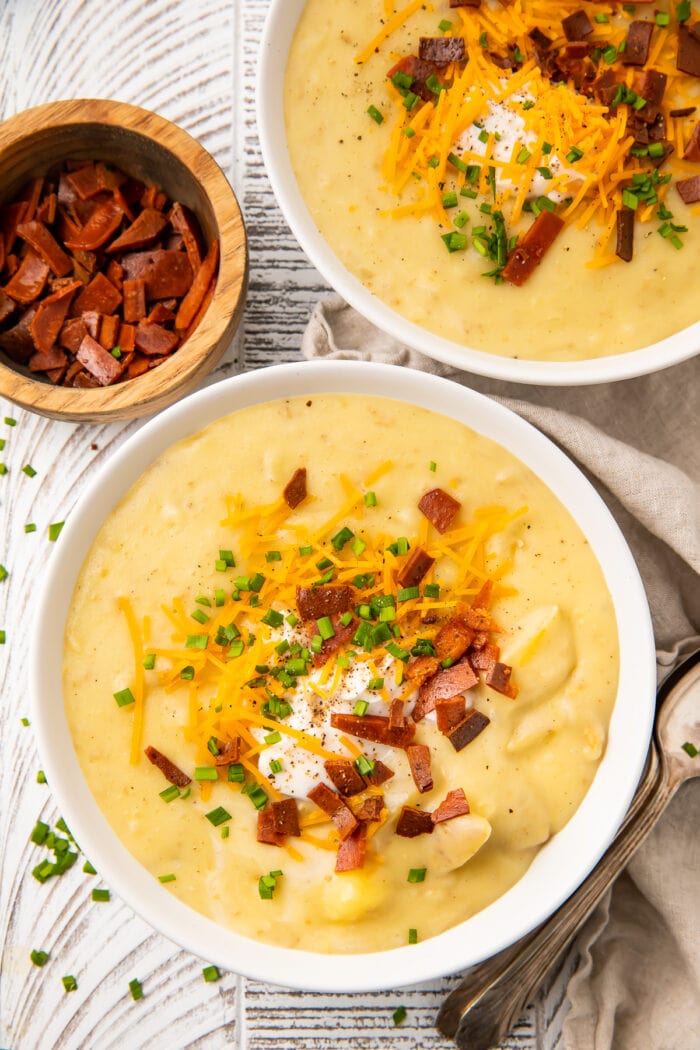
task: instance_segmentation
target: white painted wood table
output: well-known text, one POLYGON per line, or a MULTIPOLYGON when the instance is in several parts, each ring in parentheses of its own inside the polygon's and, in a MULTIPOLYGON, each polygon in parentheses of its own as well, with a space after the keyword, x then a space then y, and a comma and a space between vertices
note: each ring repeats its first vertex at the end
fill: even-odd
MULTIPOLYGON (((0 929, 3 951, 0 990, 0 1047, 4 1050, 176 1050, 231 1047, 253 1050, 395 1050, 448 1048, 451 1044, 438 1034, 433 1023, 440 1001, 458 979, 448 978, 417 987, 371 995, 323 995, 288 992, 226 973, 214 984, 202 980, 203 962, 161 937, 117 899, 95 904, 90 892, 104 883, 82 872, 82 859, 68 873, 41 886, 30 873, 44 854, 27 840, 37 818, 54 825, 59 816, 48 786, 36 782, 38 762, 31 729, 20 720, 28 714, 27 654, 35 596, 50 549, 46 525, 66 519, 91 472, 140 425, 78 426, 50 421, 3 403, 0 415, 16 417, 16 427, 0 424, 8 473, 0 478, 0 561, 11 573, 0 585, 0 624, 8 638, 0 653, 0 852, 1 856, 0 929), (50 961, 40 970, 29 961, 32 948, 50 951, 50 961), (134 1003, 128 988, 132 977, 141 980, 145 998, 134 1003), (401 1003, 408 1009, 405 1023, 395 1028, 391 1013, 401 1003), (74 974, 78 990, 66 994, 60 977, 74 974), (21 471, 28 462, 39 472, 32 479, 21 471), (29 521, 37 524, 35 533, 23 532, 29 521)), ((0 119, 45 101, 78 97, 111 97, 154 109, 194 134, 217 159, 238 193, 247 221, 251 263, 249 300, 240 334, 211 379, 300 357, 300 338, 314 302, 328 290, 296 244, 274 202, 261 160, 254 114, 256 55, 268 0, 0 0, 0 119)), ((529 1010, 505 1047, 554 1049, 560 1043, 564 973, 529 1010)))

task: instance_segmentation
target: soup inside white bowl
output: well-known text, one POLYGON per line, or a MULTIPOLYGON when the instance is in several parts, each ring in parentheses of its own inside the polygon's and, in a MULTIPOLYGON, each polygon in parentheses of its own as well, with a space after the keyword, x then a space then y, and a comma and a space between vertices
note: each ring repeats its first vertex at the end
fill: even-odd
MULTIPOLYGON (((350 989, 408 982, 473 962, 527 931, 569 893, 608 842, 634 789, 646 748, 653 697, 653 649, 638 577, 618 531, 579 473, 533 428, 469 391, 406 371, 351 365, 276 368, 211 388, 149 425, 120 452, 74 516, 49 582, 39 626, 42 664, 34 667, 39 734, 49 777, 73 832, 107 881, 160 930, 223 965, 282 983, 350 989), (443 562, 445 546, 455 551, 485 514, 492 534, 472 566, 496 579, 490 612, 502 662, 512 664, 517 697, 481 681, 466 689, 467 707, 490 719, 481 732, 458 750, 428 717, 417 721, 414 740, 429 750, 434 787, 419 791, 402 746, 376 749, 361 734, 341 740, 325 724, 334 684, 340 711, 353 712, 359 696, 371 706, 356 717, 383 717, 401 677, 420 657, 392 658, 392 647, 415 643, 409 617, 435 611, 436 597, 395 591, 394 615, 369 620, 401 631, 357 659, 375 679, 342 691, 344 647, 332 656, 323 682, 309 652, 306 668, 285 664, 322 701, 322 748, 331 756, 382 762, 395 774, 381 787, 344 800, 351 811, 371 795, 383 795, 383 818, 368 832, 365 863, 340 872, 336 827, 306 797, 310 785, 335 786, 303 748, 283 745, 304 705, 288 685, 292 714, 282 711, 255 736, 255 718, 235 700, 239 731, 253 736, 239 754, 247 783, 261 790, 297 800, 302 834, 278 846, 257 841, 259 794, 245 793, 213 758, 232 731, 221 681, 206 680, 202 657, 236 668, 242 654, 215 648, 215 616, 237 624, 256 664, 254 674, 279 694, 280 679, 269 675, 282 627, 270 613, 294 614, 278 573, 296 580, 304 556, 309 577, 331 571, 354 571, 386 538, 403 539, 437 557, 418 589, 438 583, 446 608, 417 632, 438 646, 439 630, 455 613, 458 585, 443 562), (435 814, 448 793, 462 790, 471 808, 412 838, 395 833, 404 809, 435 814), (420 495, 439 487, 460 505, 448 530, 439 533, 415 505, 420 495), (140 753, 153 745, 193 779, 188 789, 175 789, 140 753), (285 511, 276 497, 296 465, 308 467, 308 499, 285 511), (47 701, 47 690, 60 681, 63 626, 65 714, 47 701), (267 551, 259 589, 246 590, 260 541, 267 551), (127 689, 143 704, 144 730, 134 738, 135 702, 119 703, 127 689), (158 660, 141 690, 136 659, 152 653, 158 660), (137 654, 127 624, 129 607, 145 636, 137 654), (343 506, 354 483, 362 497, 355 514, 343 506), (313 555, 293 553, 289 529, 302 549, 316 544, 313 555), (331 541, 347 526, 355 535, 339 547, 331 541), (647 661, 638 661, 639 634, 648 640, 647 661), (222 447, 240 453, 220 469, 222 447), (269 894, 259 880, 279 870, 269 894), (247 509, 264 528, 244 526, 247 509), (255 647, 269 643, 265 665, 255 647), (229 546, 238 565, 227 565, 229 546)), ((385 595, 408 556, 400 545, 379 591, 385 595)), ((485 601, 473 576, 465 579, 463 601, 485 601)), ((417 693, 408 691, 407 726, 417 693)))

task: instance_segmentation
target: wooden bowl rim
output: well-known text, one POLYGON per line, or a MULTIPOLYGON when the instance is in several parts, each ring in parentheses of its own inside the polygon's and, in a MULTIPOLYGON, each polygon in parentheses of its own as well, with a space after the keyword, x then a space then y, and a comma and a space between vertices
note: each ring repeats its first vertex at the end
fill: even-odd
POLYGON ((0 393, 22 407, 56 418, 78 421, 103 421, 134 418, 171 403, 195 384, 197 378, 213 367, 223 354, 235 332, 243 311, 248 272, 247 238, 242 213, 234 191, 217 162, 195 138, 176 124, 154 112, 132 104, 106 99, 76 99, 46 103, 21 112, 0 123, 0 156, 23 139, 51 129, 100 124, 119 128, 144 139, 151 139, 180 162, 200 186, 210 203, 220 238, 220 255, 217 285, 210 305, 198 327, 183 346, 166 361, 143 375, 113 386, 85 389, 54 386, 29 378, 0 360, 0 393))

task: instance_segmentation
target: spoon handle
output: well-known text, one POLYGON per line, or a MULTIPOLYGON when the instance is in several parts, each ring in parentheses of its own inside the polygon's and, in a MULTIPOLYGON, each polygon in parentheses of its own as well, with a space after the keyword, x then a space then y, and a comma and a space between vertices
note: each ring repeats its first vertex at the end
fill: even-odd
POLYGON ((656 746, 652 742, 647 767, 625 822, 615 839, 591 874, 553 916, 533 933, 510 948, 474 968, 462 984, 448 996, 437 1017, 437 1025, 444 1034, 453 1039, 462 1050, 487 1050, 506 1038, 532 994, 581 924, 586 919, 661 815, 674 790, 663 775, 656 746))

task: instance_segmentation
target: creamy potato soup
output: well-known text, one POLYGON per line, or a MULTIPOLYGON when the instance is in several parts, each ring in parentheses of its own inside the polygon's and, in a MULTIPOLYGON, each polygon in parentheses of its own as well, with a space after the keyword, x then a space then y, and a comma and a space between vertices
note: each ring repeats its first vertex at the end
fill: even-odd
POLYGON ((530 2, 453 7, 445 0, 429 3, 374 0, 307 0, 291 47, 284 87, 287 140, 295 176, 315 223, 344 265, 378 298, 408 320, 457 343, 507 357, 571 362, 631 351, 661 340, 697 321, 700 278, 700 134, 697 121, 700 98, 700 35, 678 20, 675 2, 637 7, 635 14, 608 3, 530 2))
POLYGON ((519 880, 542 845, 570 819, 586 793, 601 758, 618 679, 617 625, 602 573, 582 533, 548 488, 506 450, 448 417, 387 399, 348 395, 323 395, 265 403, 224 417, 160 455, 106 519, 82 567, 66 625, 63 688, 70 730, 87 783, 114 830, 134 856, 180 900, 224 926, 269 943, 317 951, 350 953, 385 949, 430 937, 478 912, 519 880))

